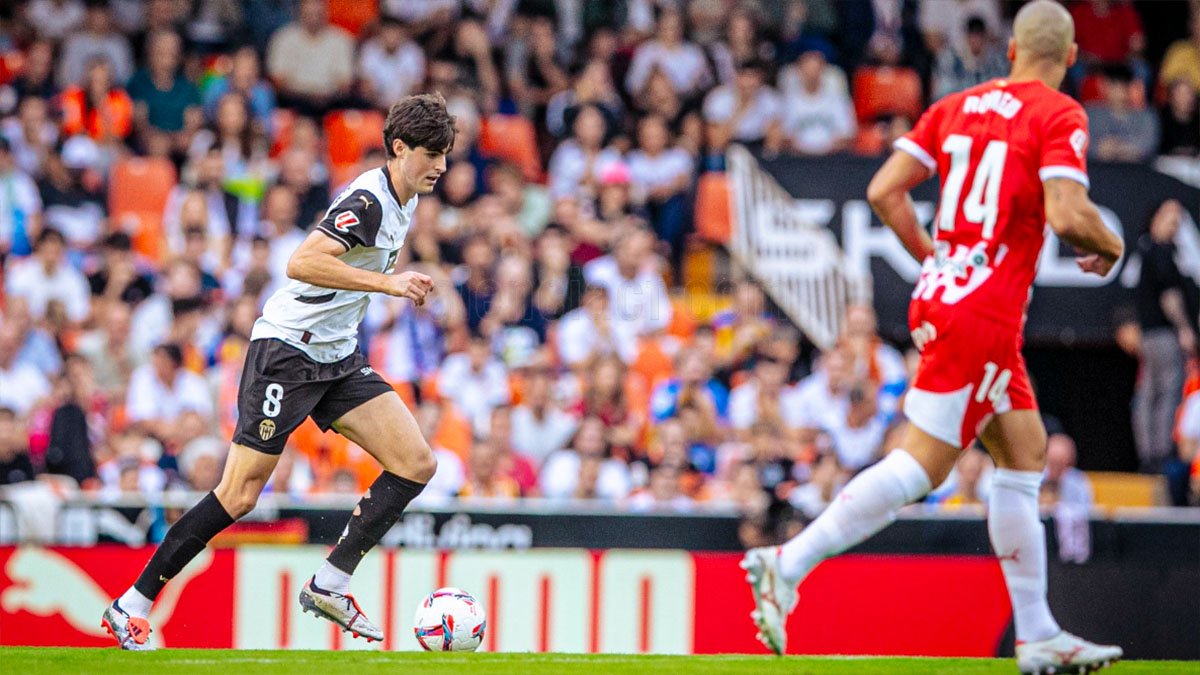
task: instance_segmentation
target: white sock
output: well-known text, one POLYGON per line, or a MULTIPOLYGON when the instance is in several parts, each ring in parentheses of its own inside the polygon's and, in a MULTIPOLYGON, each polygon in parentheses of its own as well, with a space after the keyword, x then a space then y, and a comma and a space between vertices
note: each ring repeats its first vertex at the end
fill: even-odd
POLYGON ((153 600, 145 597, 135 588, 131 586, 117 601, 119 608, 132 617, 147 618, 153 604, 153 600))
POLYGON ((910 454, 901 449, 895 449, 877 464, 865 470, 848 483, 821 515, 800 533, 782 546, 779 563, 783 577, 796 584, 822 560, 845 550, 866 539, 892 522, 899 508, 927 494, 931 488, 928 476, 923 468, 910 454))
POLYGON ((348 594, 351 575, 335 567, 327 561, 326 561, 316 573, 314 581, 315 585, 323 590, 330 591, 343 595, 348 594))
POLYGON ((990 540, 1000 561, 1013 608, 1016 639, 1022 641, 1035 641, 1049 638, 1061 631, 1049 609, 1046 597, 1047 588, 1046 547, 1045 532, 1038 512, 1038 497, 1042 476, 1041 472, 996 469, 993 473, 987 521, 990 540))

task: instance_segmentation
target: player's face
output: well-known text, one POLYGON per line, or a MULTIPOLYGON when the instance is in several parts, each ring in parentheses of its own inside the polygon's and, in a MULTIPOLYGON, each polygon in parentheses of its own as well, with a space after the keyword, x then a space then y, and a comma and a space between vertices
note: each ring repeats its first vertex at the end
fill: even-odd
POLYGON ((446 150, 433 150, 418 146, 414 148, 406 149, 402 157, 402 171, 405 181, 410 189, 417 194, 428 194, 432 192, 437 181, 446 170, 446 150))

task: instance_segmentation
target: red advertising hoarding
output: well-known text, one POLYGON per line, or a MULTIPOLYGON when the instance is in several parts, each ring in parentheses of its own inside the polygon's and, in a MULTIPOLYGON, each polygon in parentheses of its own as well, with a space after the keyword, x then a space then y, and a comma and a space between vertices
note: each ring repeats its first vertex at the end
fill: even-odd
MULTIPOLYGON (((494 651, 709 653, 763 653, 747 616, 753 605, 735 554, 629 550, 537 549, 522 552, 394 550, 368 555, 355 575, 354 590, 366 610, 385 628, 384 649, 419 649, 411 633, 411 616, 424 593, 443 584, 464 587, 480 598, 489 614, 489 633, 483 649, 494 651)), ((801 586, 800 603, 789 624, 789 652, 816 654, 895 654, 937 656, 993 656, 1012 616, 997 560, 987 556, 844 556, 823 563, 801 586)), ((206 551, 164 590, 150 617, 159 647, 376 649, 380 646, 346 639, 331 625, 301 614, 294 595, 327 553, 322 546, 248 546, 206 551)), ((105 605, 131 582, 151 551, 103 545, 95 548, 0 548, 0 645, 110 645, 99 621, 105 605)))

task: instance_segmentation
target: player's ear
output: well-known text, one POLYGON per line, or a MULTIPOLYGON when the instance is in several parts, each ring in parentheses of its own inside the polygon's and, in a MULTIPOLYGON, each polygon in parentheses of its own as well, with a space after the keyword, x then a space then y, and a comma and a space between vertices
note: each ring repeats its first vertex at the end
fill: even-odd
POLYGON ((1078 48, 1077 43, 1072 43, 1067 55, 1066 66, 1069 68, 1073 66, 1076 62, 1078 53, 1078 48))
POLYGON ((1007 51, 1007 57, 1010 62, 1015 62, 1016 56, 1016 38, 1010 38, 1008 42, 1007 51))
POLYGON ((392 140, 392 154, 398 159, 402 159, 404 158, 407 147, 401 139, 397 138, 392 140))

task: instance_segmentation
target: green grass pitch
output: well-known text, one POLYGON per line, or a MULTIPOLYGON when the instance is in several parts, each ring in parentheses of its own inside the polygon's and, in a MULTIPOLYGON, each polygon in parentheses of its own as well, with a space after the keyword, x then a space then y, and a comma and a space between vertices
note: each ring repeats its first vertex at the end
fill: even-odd
MULTIPOLYGON (((222 675, 229 673, 253 675, 301 675, 307 673, 362 675, 400 675, 408 673, 423 675, 698 675, 717 674, 746 675, 941 675, 1013 675, 1017 672, 1012 659, 979 659, 784 657, 726 655, 706 656, 524 654, 462 654, 381 652, 193 650, 174 649, 140 654, 108 649, 0 647, 0 671, 17 675, 222 675)), ((1200 673, 1200 663, 1171 661, 1135 661, 1119 663, 1105 672, 1114 675, 1200 673)))

